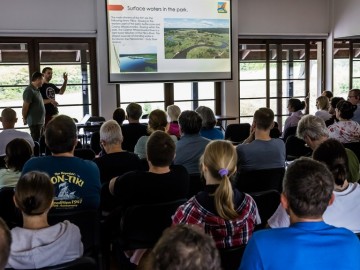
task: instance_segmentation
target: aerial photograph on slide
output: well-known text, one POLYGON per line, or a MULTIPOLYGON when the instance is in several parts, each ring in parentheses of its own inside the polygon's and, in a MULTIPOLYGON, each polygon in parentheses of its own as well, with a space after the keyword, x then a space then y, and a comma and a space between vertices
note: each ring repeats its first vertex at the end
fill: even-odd
POLYGON ((195 19, 183 18, 179 19, 175 18, 164 18, 164 37, 165 59, 204 59, 229 58, 230 54, 230 37, 229 20, 225 19, 195 19))
POLYGON ((120 54, 120 71, 123 72, 156 72, 157 70, 157 54, 153 54, 150 53, 146 54, 120 54))

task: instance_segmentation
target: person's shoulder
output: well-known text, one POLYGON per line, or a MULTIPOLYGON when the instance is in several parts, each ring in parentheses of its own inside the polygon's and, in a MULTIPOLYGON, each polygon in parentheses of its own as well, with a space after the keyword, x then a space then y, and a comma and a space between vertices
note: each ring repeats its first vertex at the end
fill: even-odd
POLYGON ((170 167, 170 171, 173 173, 181 174, 185 174, 188 175, 186 168, 182 165, 171 165, 170 167))

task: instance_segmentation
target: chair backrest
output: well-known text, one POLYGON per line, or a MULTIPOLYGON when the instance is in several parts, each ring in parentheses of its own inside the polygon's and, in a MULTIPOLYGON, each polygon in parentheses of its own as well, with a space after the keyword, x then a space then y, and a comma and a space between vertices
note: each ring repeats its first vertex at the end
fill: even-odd
POLYGON ((283 135, 283 139, 285 143, 286 141, 289 136, 296 135, 297 126, 294 126, 290 127, 285 130, 284 129, 283 135))
POLYGON ((246 245, 241 245, 243 246, 229 248, 223 249, 218 249, 219 251, 220 256, 221 260, 221 265, 223 270, 235 270, 239 268, 244 251, 245 251, 246 245))
POLYGON ((268 219, 273 215, 279 205, 280 201, 280 195, 279 191, 275 190, 268 190, 266 191, 250 193, 249 193, 255 201, 258 209, 261 220, 261 225, 256 227, 258 229, 264 228, 267 223, 268 219))
MULTIPOLYGON (((38 270, 85 270, 95 270, 97 269, 97 265, 94 259, 89 257, 81 257, 77 259, 76 260, 64 263, 58 265, 45 267, 43 268, 39 268, 38 270)), ((6 270, 15 270, 12 268, 6 268, 6 270)))
POLYGON ((171 218, 179 206, 188 200, 184 198, 179 200, 164 203, 141 205, 137 205, 127 208, 122 218, 121 225, 121 239, 120 244, 123 249, 128 250, 147 248, 152 248, 161 236, 163 231, 173 223, 171 218))
POLYGON ((258 170, 250 171, 246 171, 237 173, 235 181, 235 186, 241 191, 246 193, 264 191, 274 189, 280 192, 282 191, 282 183, 285 172, 285 168, 283 167, 281 168, 277 168, 258 170))
POLYGON ((60 210, 50 209, 48 216, 48 221, 50 225, 56 224, 65 220, 68 220, 79 227, 82 238, 82 242, 84 246, 84 254, 89 256, 96 255, 99 249, 100 241, 100 221, 99 212, 96 210, 60 210))
POLYGON ((296 159, 302 156, 308 156, 310 155, 312 151, 310 147, 305 146, 305 141, 293 135, 292 135, 287 138, 285 145, 286 151, 286 159, 287 161, 291 161, 296 159))
POLYGON ((92 149, 84 148, 74 149, 74 156, 87 160, 92 160, 94 159, 96 155, 94 151, 92 149))
POLYGON ((229 140, 235 143, 239 143, 245 140, 250 134, 250 127, 251 127, 249 123, 242 123, 238 124, 230 124, 226 127, 225 134, 225 139, 228 140, 229 140))
POLYGON ((190 174, 189 177, 189 185, 188 198, 190 198, 195 195, 199 192, 203 190, 204 190, 205 185, 205 181, 202 178, 200 173, 196 173, 194 174, 190 174))
POLYGON ((15 227, 18 226, 22 226, 22 217, 21 213, 16 207, 13 200, 14 192, 14 187, 4 187, 0 188, 0 216, 7 224, 10 229, 15 227))

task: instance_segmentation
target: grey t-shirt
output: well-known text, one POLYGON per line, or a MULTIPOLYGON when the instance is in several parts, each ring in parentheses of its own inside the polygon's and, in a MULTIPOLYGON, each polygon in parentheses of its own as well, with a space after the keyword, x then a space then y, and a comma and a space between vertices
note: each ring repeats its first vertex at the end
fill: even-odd
POLYGON ((37 125, 41 125, 45 123, 45 109, 43 101, 43 99, 39 90, 35 88, 30 84, 30 85, 26 87, 23 93, 23 100, 26 102, 30 103, 29 109, 26 120, 29 126, 37 125))
POLYGON ((272 139, 267 141, 261 140, 255 140, 251 143, 247 144, 238 145, 236 149, 238 156, 238 170, 242 170, 246 171, 276 168, 284 167, 286 154, 285 146, 284 142, 280 139, 272 139))

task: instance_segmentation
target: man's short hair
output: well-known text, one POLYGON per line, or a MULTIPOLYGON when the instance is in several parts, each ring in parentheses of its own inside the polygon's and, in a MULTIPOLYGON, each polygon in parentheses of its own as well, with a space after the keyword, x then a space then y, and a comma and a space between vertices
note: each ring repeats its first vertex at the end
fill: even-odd
POLYGON ((11 108, 4 108, 1 114, 1 120, 2 122, 6 122, 15 123, 17 119, 16 111, 11 108))
POLYGON ((178 270, 214 270, 221 269, 218 250, 216 248, 214 240, 203 232, 201 228, 194 225, 187 225, 181 224, 166 229, 150 254, 152 262, 152 269, 157 270, 169 269, 178 270))
POLYGON ((180 115, 178 120, 180 128, 182 133, 187 134, 197 134, 200 132, 202 125, 202 119, 200 115, 196 112, 195 111, 185 110, 180 115))
POLYGON ((312 140, 318 140, 322 137, 328 137, 329 135, 328 130, 325 123, 323 119, 316 116, 310 115, 306 115, 302 117, 298 123, 296 134, 297 137, 303 140, 307 136, 312 140))
POLYGON ((126 115, 124 110, 121 108, 117 108, 113 113, 113 120, 114 120, 120 125, 122 125, 124 120, 126 119, 126 115))
POLYGON ((329 100, 333 97, 333 93, 332 92, 328 90, 324 90, 322 93, 322 96, 324 96, 328 98, 329 100))
POLYGON ((130 118, 134 120, 139 120, 142 114, 142 109, 141 105, 140 105, 136 103, 131 103, 126 107, 126 111, 128 118, 130 118))
POLYGON ((0 269, 5 269, 6 263, 7 265, 8 258, 10 254, 10 250, 12 239, 10 231, 8 227, 2 218, 0 218, 0 269))
POLYGON ((102 125, 100 129, 100 140, 103 141, 104 141, 109 144, 121 144, 123 140, 123 136, 122 133, 121 128, 118 123, 114 120, 109 120, 102 124, 102 125))
POLYGON ((170 135, 163 131, 154 131, 150 136, 147 142, 147 158, 151 163, 151 164, 155 166, 162 167, 170 166, 175 156, 175 151, 176 147, 174 142, 170 135))
POLYGON ((58 115, 51 120, 47 125, 45 131, 45 140, 46 144, 52 153, 56 154, 70 152, 74 149, 75 143, 77 139, 77 129, 74 121, 71 117, 64 115, 58 115))
POLYGON ((44 67, 42 70, 42 72, 43 74, 47 72, 47 70, 52 70, 52 68, 50 67, 44 67))
POLYGON ((254 122, 256 123, 256 127, 261 130, 266 130, 271 129, 272 126, 274 121, 274 114, 272 110, 268 108, 262 107, 264 108, 260 108, 255 112, 254 117, 254 122))
POLYGON ((354 95, 354 96, 359 98, 360 96, 360 89, 358 89, 354 88, 355 89, 351 89, 349 92, 354 95))
POLYGON ((39 79, 42 79, 43 78, 43 74, 37 71, 33 73, 31 77, 31 82, 33 82, 39 79))
POLYGON ((303 218, 318 218, 322 216, 328 205, 334 189, 334 179, 332 174, 329 170, 323 163, 304 157, 294 161, 294 162, 289 165, 285 173, 283 185, 283 191, 288 201, 288 204, 293 213, 298 217, 303 218))

